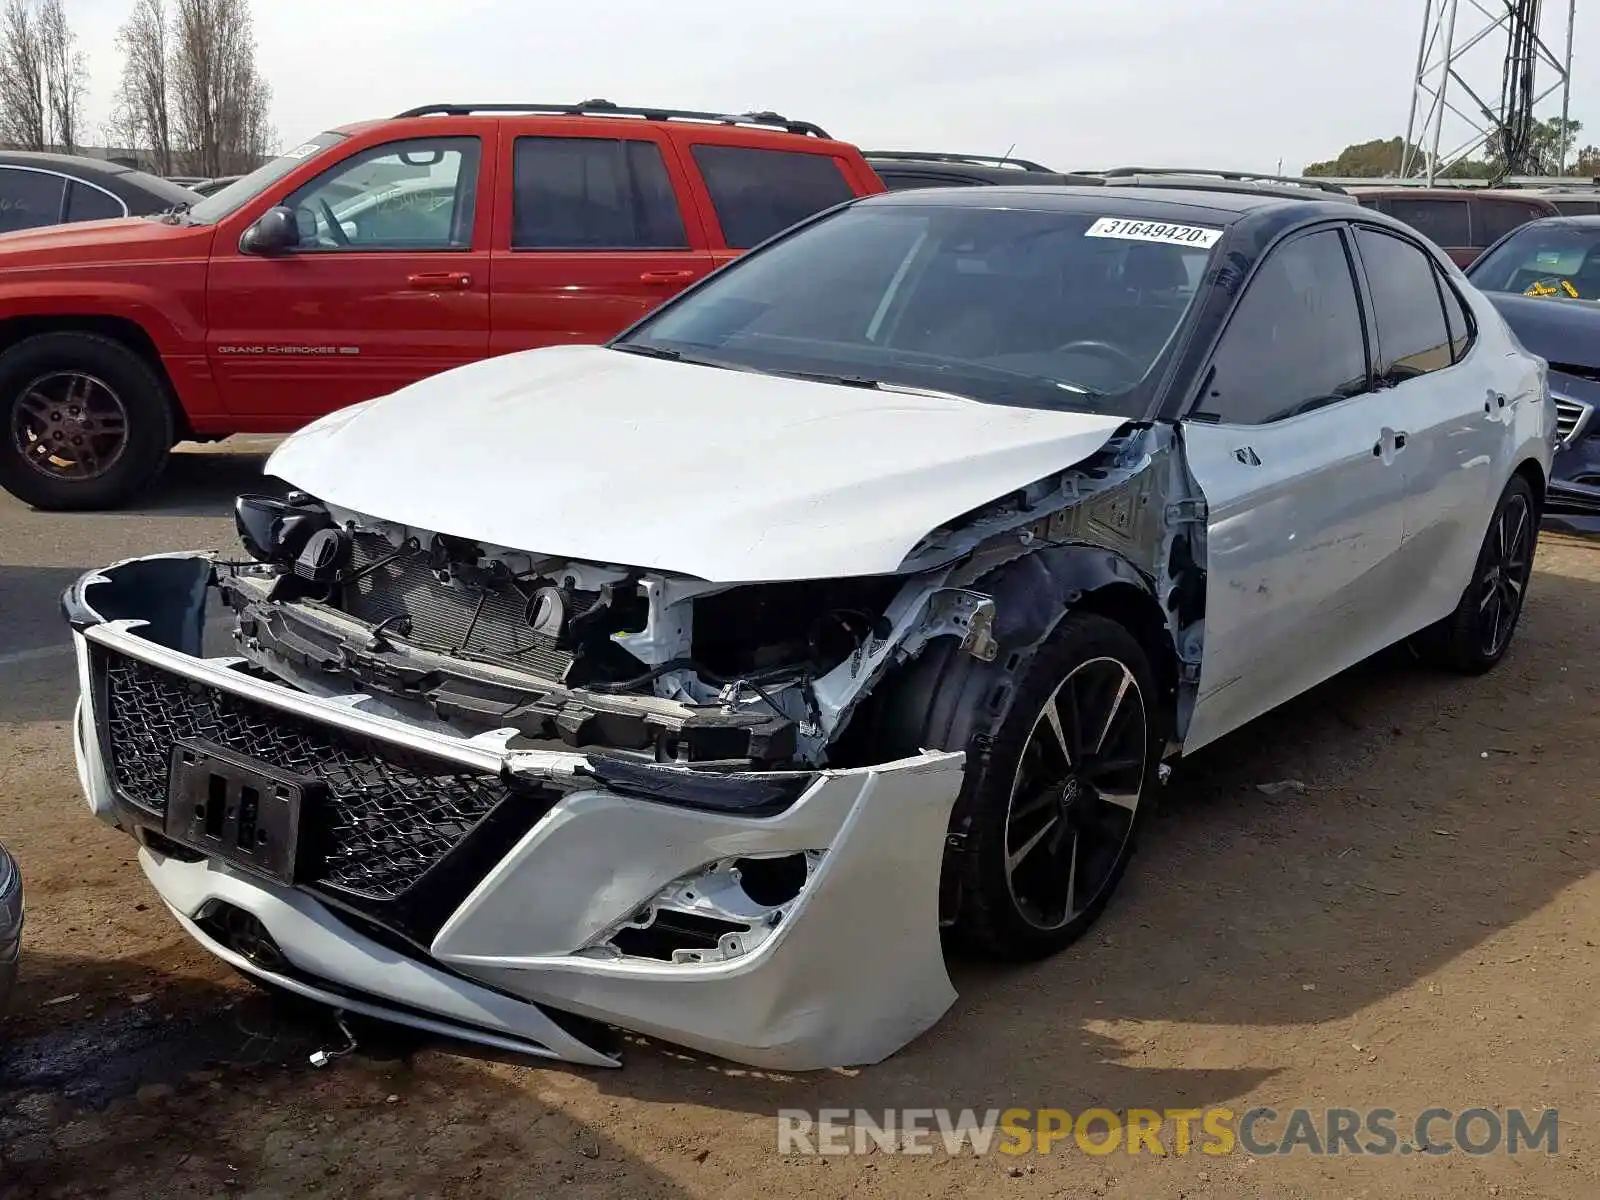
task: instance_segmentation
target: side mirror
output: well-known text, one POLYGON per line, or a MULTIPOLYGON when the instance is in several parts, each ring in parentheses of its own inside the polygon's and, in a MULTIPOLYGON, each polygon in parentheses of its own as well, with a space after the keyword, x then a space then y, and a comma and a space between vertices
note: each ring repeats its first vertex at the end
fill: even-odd
POLYGON ((287 207, 279 206, 270 209, 245 231, 240 240, 240 250, 244 253, 258 255, 275 255, 294 249, 300 243, 300 231, 295 213, 287 207))

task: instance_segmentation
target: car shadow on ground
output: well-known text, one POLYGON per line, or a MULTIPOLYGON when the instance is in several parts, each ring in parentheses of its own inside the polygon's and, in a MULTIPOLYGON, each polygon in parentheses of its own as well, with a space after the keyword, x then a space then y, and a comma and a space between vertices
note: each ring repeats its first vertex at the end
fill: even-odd
POLYGON ((432 1055, 420 1063, 404 1062, 410 1046, 389 1027, 353 1021, 347 1024, 362 1048, 319 1072, 308 1061, 312 1050, 341 1050, 346 1039, 328 1010, 250 988, 200 979, 166 980, 158 992, 147 990, 158 964, 93 962, 35 954, 23 960, 30 993, 50 995, 69 1013, 92 988, 127 993, 131 1003, 43 1029, 40 1021, 0 1023, 0 1191, 10 1200, 30 1197, 227 1195, 535 1195, 529 1181, 558 1179, 584 1195, 674 1198, 688 1193, 598 1129, 571 1118, 499 1065, 462 1056, 432 1055))
POLYGON ((133 517, 220 516, 230 512, 235 496, 244 492, 283 493, 287 488, 282 482, 263 473, 269 452, 250 443, 246 448, 233 449, 234 443, 225 442, 213 447, 183 447, 172 455, 163 474, 147 493, 121 512, 133 517))

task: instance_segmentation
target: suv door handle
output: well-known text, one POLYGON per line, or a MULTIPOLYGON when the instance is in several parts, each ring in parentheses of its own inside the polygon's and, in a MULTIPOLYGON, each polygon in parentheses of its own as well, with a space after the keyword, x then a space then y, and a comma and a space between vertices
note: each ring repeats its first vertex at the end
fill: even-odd
POLYGON ((410 287, 423 290, 465 289, 472 285, 472 276, 464 272, 423 272, 409 275, 407 281, 410 287))
POLYGON ((639 277, 640 282, 647 285, 667 285, 686 282, 695 279, 697 271, 685 269, 683 270, 671 270, 649 271, 643 272, 639 277))

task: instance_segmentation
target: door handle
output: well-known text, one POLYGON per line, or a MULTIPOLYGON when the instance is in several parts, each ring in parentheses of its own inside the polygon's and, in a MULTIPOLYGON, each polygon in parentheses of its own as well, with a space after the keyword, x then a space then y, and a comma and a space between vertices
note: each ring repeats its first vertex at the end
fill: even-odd
POLYGON ((1382 457, 1386 446, 1397 452, 1406 446, 1408 436, 1406 432, 1385 429, 1379 440, 1374 444, 1372 453, 1376 457, 1382 457))
POLYGON ((649 271, 643 272, 639 277, 640 282, 647 285, 667 285, 691 281, 696 277, 697 271, 685 269, 686 270, 671 270, 649 271))
POLYGON ((472 283, 472 276, 464 272, 423 272, 409 275, 407 281, 410 287, 422 290, 440 290, 453 289, 458 290, 470 287, 472 283))

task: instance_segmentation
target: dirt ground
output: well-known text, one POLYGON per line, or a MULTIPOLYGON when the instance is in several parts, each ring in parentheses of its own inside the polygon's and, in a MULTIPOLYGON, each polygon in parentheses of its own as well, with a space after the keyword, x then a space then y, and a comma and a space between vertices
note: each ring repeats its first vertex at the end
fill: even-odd
POLYGON ((955 964, 959 1002, 937 1028, 887 1062, 867 1069, 784 1077, 635 1041, 620 1072, 539 1065, 360 1025, 357 1049, 319 1072, 306 1054, 343 1043, 328 1013, 270 1001, 193 947, 159 905, 133 860, 133 842, 93 823, 80 801, 69 749, 70 659, 60 653, 53 595, 79 570, 125 554, 226 541, 223 500, 260 460, 226 455, 182 468, 164 500, 141 514, 47 519, 0 501, 0 838, 22 862, 29 900, 22 980, 0 1034, 0 1196, 511 1197, 563 1194, 598 1197, 946 1197, 1580 1197, 1600 1195, 1600 952, 1600 826, 1594 781, 1600 777, 1600 547, 1546 537, 1519 641, 1496 674, 1468 682, 1429 673, 1398 654, 1363 666, 1179 767, 1114 907, 1087 941, 1048 963, 1015 970, 955 964), (1199 1108, 1394 1108, 1401 1129, 1424 1108, 1560 1109, 1558 1153, 1335 1157, 1088 1155, 1063 1142, 1051 1155, 814 1157, 776 1152, 778 1109, 934 1107, 1199 1108), (1269 796, 1258 785, 1285 779, 1304 784, 1269 796))

